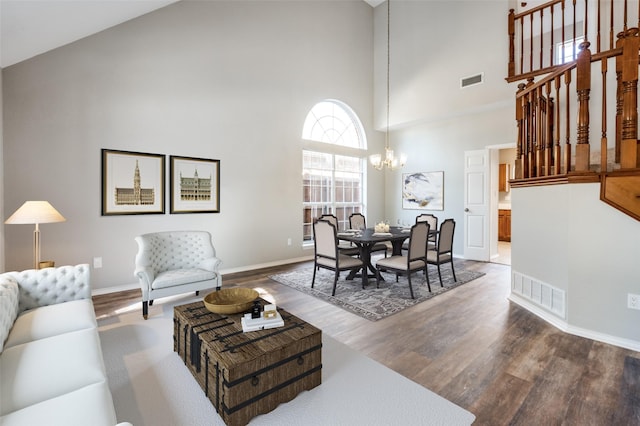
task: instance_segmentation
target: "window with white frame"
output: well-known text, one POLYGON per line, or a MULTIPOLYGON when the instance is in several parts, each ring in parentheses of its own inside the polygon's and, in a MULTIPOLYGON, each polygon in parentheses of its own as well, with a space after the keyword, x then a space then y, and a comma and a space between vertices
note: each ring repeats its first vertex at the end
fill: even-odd
POLYGON ((578 37, 569 41, 561 42, 556 44, 556 64, 559 65, 574 61, 577 57, 581 50, 580 46, 584 41, 584 37, 578 37))
POLYGON ((303 127, 303 139, 323 143, 327 145, 315 145, 314 150, 304 149, 302 154, 303 214, 303 241, 308 242, 313 240, 313 221, 323 214, 334 214, 338 219, 339 229, 347 229, 350 214, 363 211, 363 195, 365 164, 364 153, 359 156, 357 150, 367 148, 363 128, 357 116, 346 104, 335 100, 327 100, 316 104, 308 114, 303 127), (344 154, 344 148, 354 151, 356 155, 344 154))

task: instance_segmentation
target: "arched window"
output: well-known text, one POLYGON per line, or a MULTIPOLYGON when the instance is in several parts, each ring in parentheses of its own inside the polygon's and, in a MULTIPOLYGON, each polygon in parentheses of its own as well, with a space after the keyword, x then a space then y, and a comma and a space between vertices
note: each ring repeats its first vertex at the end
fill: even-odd
POLYGON ((326 100, 316 104, 307 115, 304 125, 302 137, 308 141, 320 142, 324 144, 314 144, 312 149, 303 149, 303 239, 310 242, 313 238, 313 221, 323 214, 332 213, 338 218, 339 230, 348 228, 349 215, 355 212, 363 212, 364 203, 363 198, 366 140, 362 124, 352 109, 342 102, 335 100, 326 100))
POLYGON ((304 139, 349 147, 356 148, 367 149, 366 140, 361 123, 357 116, 349 106, 337 100, 326 100, 316 104, 308 114, 305 120, 302 137, 304 139))

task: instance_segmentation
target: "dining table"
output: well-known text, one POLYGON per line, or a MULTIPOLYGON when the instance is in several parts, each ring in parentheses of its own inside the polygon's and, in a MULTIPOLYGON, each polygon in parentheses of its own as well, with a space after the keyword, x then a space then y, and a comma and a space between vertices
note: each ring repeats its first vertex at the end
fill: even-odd
POLYGON ((376 270, 371 261, 371 251, 374 245, 381 242, 390 242, 392 246, 392 255, 401 255, 403 242, 410 236, 411 229, 407 227, 402 227, 390 226, 388 232, 376 232, 373 227, 360 230, 346 230, 337 233, 338 239, 350 242, 359 248, 359 256, 363 263, 363 266, 360 274, 356 271, 352 271, 347 277, 349 281, 360 275, 361 276, 363 289, 368 283, 368 278, 376 278, 376 270))

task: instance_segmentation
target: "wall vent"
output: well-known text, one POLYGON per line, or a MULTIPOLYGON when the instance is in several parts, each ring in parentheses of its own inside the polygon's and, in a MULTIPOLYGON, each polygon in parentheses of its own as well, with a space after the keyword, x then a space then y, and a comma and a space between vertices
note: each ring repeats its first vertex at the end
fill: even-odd
POLYGON ((474 85, 483 83, 484 77, 483 73, 482 73, 468 77, 463 78, 459 81, 461 81, 461 88, 465 88, 474 85))
POLYGON ((512 280, 511 291, 519 296, 524 298, 538 306, 543 308, 557 315, 561 318, 566 319, 566 296, 565 291, 525 275, 519 272, 512 270, 512 280))

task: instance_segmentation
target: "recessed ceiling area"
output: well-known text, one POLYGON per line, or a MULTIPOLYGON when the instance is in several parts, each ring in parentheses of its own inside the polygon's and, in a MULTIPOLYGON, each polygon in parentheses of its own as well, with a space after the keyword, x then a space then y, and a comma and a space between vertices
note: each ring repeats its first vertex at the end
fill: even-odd
MULTIPOLYGON (((6 67, 75 41, 179 1, 180 0, 0 0, 0 68, 6 67)), ((374 8, 385 0, 363 0, 374 8)))

